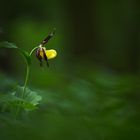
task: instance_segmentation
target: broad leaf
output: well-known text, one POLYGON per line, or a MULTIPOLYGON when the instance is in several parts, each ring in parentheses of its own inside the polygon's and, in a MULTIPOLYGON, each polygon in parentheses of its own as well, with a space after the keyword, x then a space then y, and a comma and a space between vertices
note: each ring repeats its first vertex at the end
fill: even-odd
POLYGON ((31 104, 35 106, 39 104, 39 103, 42 99, 43 98, 34 91, 29 90, 31 89, 27 89, 25 93, 25 97, 24 100, 26 100, 26 101, 31 103, 31 104))
POLYGON ((31 90, 28 88, 26 88, 25 92, 23 97, 22 98, 23 91, 23 87, 19 86, 17 86, 16 90, 14 92, 7 94, 0 94, 0 111, 3 112, 7 111, 10 112, 15 112, 15 111, 19 106, 21 112, 27 111, 31 111, 37 108, 37 106, 40 102, 42 99, 42 97, 36 93, 37 92, 31 90))
POLYGON ((0 42, 0 48, 9 48, 14 49, 19 48, 14 44, 6 41, 4 42, 0 42))
MULTIPOLYGON (((26 88, 23 99, 22 107, 26 110, 29 110, 27 111, 35 109, 36 107, 42 99, 42 97, 36 93, 36 92, 31 90, 28 88, 26 88)), ((16 97, 17 95, 20 99, 23 92, 23 87, 19 86, 18 86, 16 91, 15 93, 16 97)))
POLYGON ((25 60, 29 66, 31 63, 31 58, 28 52, 25 51, 19 48, 14 44, 7 41, 4 42, 0 42, 0 48, 7 48, 14 49, 18 49, 18 51, 22 54, 25 59, 25 60))
POLYGON ((21 54, 22 54, 26 61, 28 65, 31 65, 31 58, 28 52, 20 49, 18 49, 21 54))

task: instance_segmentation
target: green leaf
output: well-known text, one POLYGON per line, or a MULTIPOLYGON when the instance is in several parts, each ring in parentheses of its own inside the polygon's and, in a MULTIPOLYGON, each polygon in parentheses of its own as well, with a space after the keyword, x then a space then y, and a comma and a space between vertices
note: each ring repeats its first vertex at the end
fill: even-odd
POLYGON ((23 50, 19 49, 19 52, 22 54, 26 61, 28 65, 31 65, 31 57, 28 52, 23 50))
POLYGON ((0 42, 0 48, 6 48, 17 49, 18 47, 14 44, 6 41, 4 42, 0 42))
POLYGON ((39 103, 42 99, 43 98, 34 91, 31 91, 28 87, 25 93, 25 97, 24 100, 26 100, 26 101, 31 103, 31 104, 35 106, 39 104, 39 103))
POLYGON ((25 51, 19 48, 14 44, 7 41, 3 42, 0 42, 0 48, 7 48, 14 49, 18 49, 18 51, 22 54, 26 61, 29 66, 31 63, 31 58, 28 52, 25 51))
POLYGON ((36 93, 37 92, 31 90, 28 88, 26 88, 24 96, 22 98, 23 91, 23 87, 19 86, 18 85, 14 92, 7 94, 2 94, 1 92, 0 97, 0 110, 1 112, 5 112, 5 111, 10 113, 11 112, 15 112, 15 110, 19 107, 21 108, 21 112, 27 111, 31 111, 37 108, 38 105, 42 99, 42 97, 36 93))
MULTIPOLYGON (((36 93, 38 92, 33 91, 28 88, 26 88, 24 95, 22 106, 24 109, 29 111, 35 109, 42 99, 42 97, 41 96, 36 93)), ((20 95, 22 95, 23 89, 23 87, 19 86, 18 86, 16 91, 15 94, 17 96, 20 98, 21 98, 20 95)))

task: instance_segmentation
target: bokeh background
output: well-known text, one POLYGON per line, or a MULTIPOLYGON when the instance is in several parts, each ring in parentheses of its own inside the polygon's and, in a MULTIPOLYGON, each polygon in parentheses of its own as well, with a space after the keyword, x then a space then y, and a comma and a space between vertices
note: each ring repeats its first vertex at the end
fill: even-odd
MULTIPOLYGON (((115 1, 107 0, 91 0, 87 1, 77 0, 41 0, 37 1, 33 0, 0 0, 0 40, 12 42, 23 49, 29 51, 36 46, 56 27, 56 33, 46 46, 49 49, 56 49, 58 53, 57 58, 50 61, 50 68, 41 68, 35 54, 32 58, 32 63, 30 77, 28 84, 29 87, 39 92, 43 96, 43 100, 38 110, 31 113, 29 118, 16 123, 11 120, 6 120, 1 117, 0 126, 0 139, 7 140, 31 139, 38 140, 105 140, 136 140, 140 139, 140 77, 140 27, 140 1, 136 0, 119 0, 115 1)), ((0 77, 1 89, 5 88, 12 83, 17 83, 22 85, 25 77, 25 65, 23 59, 14 50, 0 49, 0 77)))

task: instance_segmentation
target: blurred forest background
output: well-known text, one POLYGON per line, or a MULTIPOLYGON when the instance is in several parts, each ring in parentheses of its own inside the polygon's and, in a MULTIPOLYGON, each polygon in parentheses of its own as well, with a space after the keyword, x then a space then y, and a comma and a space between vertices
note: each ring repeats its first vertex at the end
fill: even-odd
MULTIPOLYGON (((11 120, 6 120, 0 116, 0 139, 5 140, 20 140, 18 139, 35 140, 95 140, 136 140, 140 139, 140 67, 140 0, 120 0, 116 1, 106 0, 91 0, 87 1, 77 0, 41 0, 37 1, 33 0, 0 0, 0 41, 7 41, 15 43, 19 47, 29 51, 36 46, 51 32, 54 27, 57 29, 54 37, 49 42, 46 47, 49 49, 57 49, 58 55, 55 60, 50 61, 50 68, 41 69, 35 54, 32 58, 31 72, 28 86, 40 92, 43 97, 43 101, 38 110, 30 114, 30 119, 26 119, 16 123, 11 120)), ((16 83, 22 85, 25 77, 25 66, 21 57, 14 50, 0 49, 0 90, 7 90, 11 84, 16 83)))

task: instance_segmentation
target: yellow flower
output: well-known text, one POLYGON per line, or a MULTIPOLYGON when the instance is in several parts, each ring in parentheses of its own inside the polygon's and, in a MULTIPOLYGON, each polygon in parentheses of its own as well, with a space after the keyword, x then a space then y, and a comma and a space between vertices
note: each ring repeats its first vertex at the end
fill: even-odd
POLYGON ((47 51, 45 47, 39 46, 37 50, 36 51, 36 55, 40 62, 41 67, 43 65, 43 61, 44 59, 47 63, 47 66, 49 66, 48 60, 51 59, 55 58, 57 55, 57 54, 56 50, 52 49, 48 50, 47 51))
POLYGON ((55 28, 41 43, 37 49, 36 51, 36 55, 40 62, 41 67, 43 63, 43 59, 44 60, 47 62, 47 66, 49 66, 48 60, 51 59, 55 58, 57 55, 57 54, 56 50, 50 49, 51 50, 46 50, 46 48, 44 47, 48 42, 54 35, 55 33, 55 28))
POLYGON ((56 57, 57 55, 57 54, 56 50, 52 49, 48 50, 45 51, 45 52, 48 59, 52 59, 56 57))

